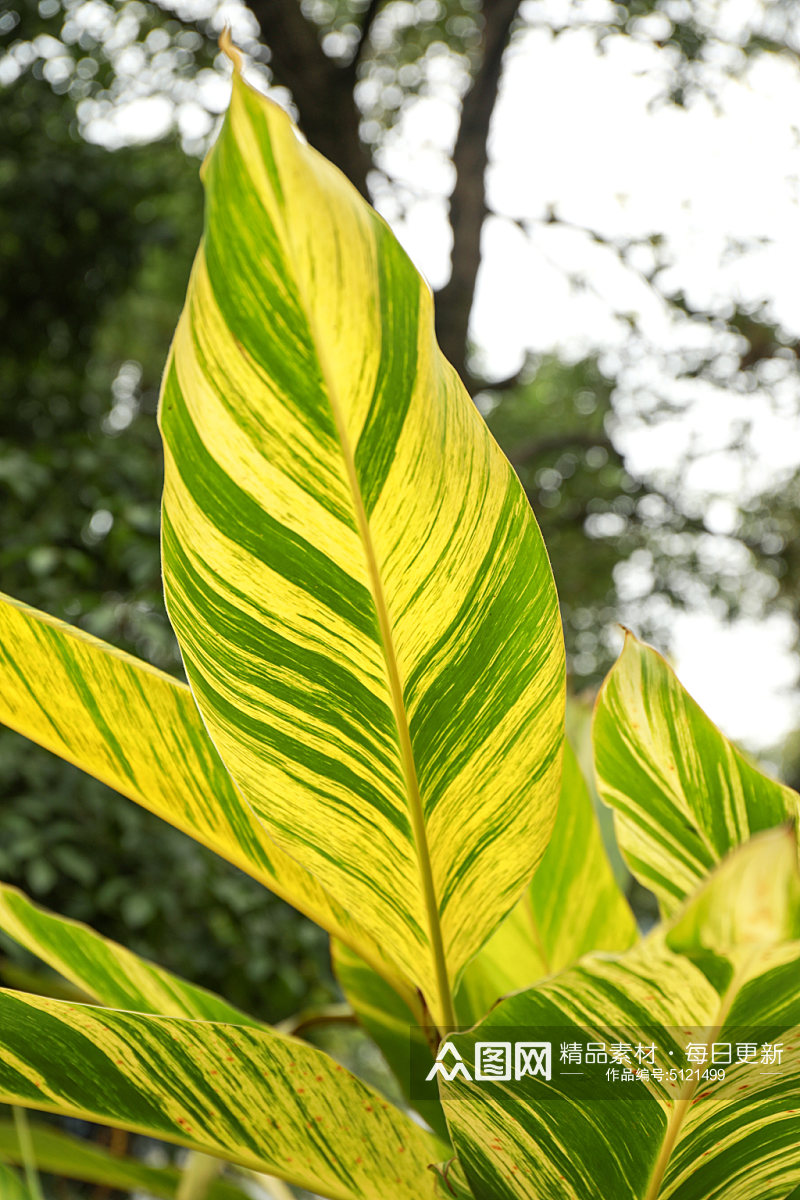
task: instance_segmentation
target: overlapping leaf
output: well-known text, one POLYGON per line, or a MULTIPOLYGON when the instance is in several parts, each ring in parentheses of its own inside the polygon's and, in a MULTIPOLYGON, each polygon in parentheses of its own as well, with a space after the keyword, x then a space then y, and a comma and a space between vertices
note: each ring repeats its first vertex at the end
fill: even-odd
MULTIPOLYGON (((175 1200, 183 1175, 178 1167, 154 1167, 132 1158, 113 1154, 99 1145, 69 1135, 50 1126, 31 1122, 30 1126, 31 1144, 38 1171, 63 1178, 77 1180, 123 1191, 155 1197, 159 1200, 175 1200)), ((13 1122, 0 1121, 0 1163, 22 1163, 23 1157, 13 1122)), ((204 1200, 249 1200, 249 1193, 230 1180, 218 1179, 208 1185, 204 1200)), ((3 1200, 16 1200, 15 1194, 9 1191, 0 1166, 0 1195, 3 1200)))
POLYGON ((336 977, 357 1015, 360 1023, 380 1049, 407 1099, 437 1134, 446 1139, 448 1135, 446 1121, 442 1111, 435 1079, 429 1083, 421 1081, 412 1099, 410 1083, 411 1044, 416 1044, 418 1060, 424 1060, 426 1055, 433 1061, 434 1049, 430 1039, 434 1036, 420 1024, 423 1015, 413 1012, 395 991, 348 948, 341 943, 332 942, 332 957, 336 977))
POLYGON ((162 968, 147 962, 124 947, 102 936, 83 924, 57 916, 38 907, 17 889, 0 883, 0 929, 87 994, 108 1007, 172 1016, 255 1025, 260 1024, 214 994, 183 980, 162 968))
POLYGON ((469 1068, 474 1064, 477 1041, 510 1038, 547 1039, 553 1029, 567 1043, 654 1044, 661 1068, 685 1064, 684 1052, 690 1041, 705 1047, 731 1042, 746 1029, 763 1044, 783 1043, 786 1055, 778 1068, 766 1068, 758 1057, 726 1067, 724 1080, 634 1080, 600 1089, 588 1070, 558 1066, 558 1042, 552 1080, 527 1077, 500 1083, 456 1080, 441 1084, 445 1109, 459 1156, 477 1200, 609 1200, 783 1200, 800 1179, 797 1147, 800 1136, 800 1008, 800 880, 795 839, 783 828, 759 836, 727 859, 667 931, 660 930, 619 958, 595 957, 503 1002, 481 1028, 452 1039, 469 1068))
POLYGON ((435 1181, 427 1165, 444 1157, 443 1147, 371 1089, 315 1048, 263 1029, 212 1022, 158 1017, 71 1004, 9 991, 0 991, 0 1101, 58 1112, 129 1129, 196 1149, 283 1179, 333 1200, 385 1200, 387 1184, 398 1199, 420 1200, 436 1195, 435 1181))
POLYGON ((800 815, 800 797, 792 790, 764 775, 726 739, 679 683, 670 667, 657 652, 628 633, 622 654, 605 681, 598 696, 593 727, 596 776, 600 796, 614 809, 619 843, 633 874, 657 895, 664 912, 671 913, 726 853, 759 831, 774 827, 786 818, 800 815))
POLYGON ((431 294, 385 225, 331 165, 302 143, 285 113, 246 86, 236 72, 230 110, 205 167, 206 228, 165 376, 159 413, 165 445, 163 556, 167 604, 198 706, 230 773, 275 840, 362 922, 423 991, 437 1022, 452 1023, 451 989, 460 969, 512 907, 544 850, 555 813, 563 719, 563 647, 552 575, 539 532, 518 481, 435 342, 431 294))
POLYGON ((0 721, 98 778, 234 863, 333 933, 357 947, 360 954, 393 979, 397 974, 371 939, 301 866, 275 846, 237 793, 208 736, 189 689, 175 679, 73 627, 0 594, 0 721))

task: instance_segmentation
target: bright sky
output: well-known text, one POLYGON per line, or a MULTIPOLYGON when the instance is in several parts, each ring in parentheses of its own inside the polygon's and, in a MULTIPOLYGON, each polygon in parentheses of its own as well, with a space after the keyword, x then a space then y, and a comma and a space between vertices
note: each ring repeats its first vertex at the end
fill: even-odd
MULTIPOLYGON (((800 72, 794 64, 772 57, 718 93, 721 112, 705 101, 686 109, 651 107, 665 81, 657 53, 628 39, 614 40, 602 57, 585 31, 557 37, 539 29, 523 38, 508 62, 492 134, 488 200, 494 214, 485 231, 485 255, 473 317, 474 340, 485 350, 486 369, 500 378, 520 365, 525 348, 577 353, 623 345, 628 331, 613 312, 636 310, 654 347, 674 348, 677 335, 649 290, 578 232, 540 225, 527 234, 519 224, 544 216, 551 205, 567 220, 611 236, 645 236, 657 230, 666 234, 674 263, 670 276, 698 306, 729 295, 743 301, 769 299, 773 315, 791 332, 800 335, 800 212, 798 208, 800 72), (728 240, 768 239, 768 244, 720 266, 728 240), (575 294, 566 280, 572 271, 588 272, 594 289, 575 294)), ((777 471, 800 464, 800 405, 796 380, 777 395, 724 393, 700 384, 680 395, 686 410, 672 422, 647 429, 632 421, 615 436, 636 470, 655 470, 678 461, 691 444, 706 453, 689 472, 688 483, 721 532, 730 532, 730 498, 775 480, 777 471), (751 419, 753 457, 744 476, 740 461, 724 450, 734 422, 751 419)), ((799 672, 791 647, 792 624, 780 614, 726 626, 709 613, 677 616, 674 639, 675 663, 685 685, 727 733, 755 748, 772 746, 800 722, 800 708, 792 693, 799 672)), ((455 126, 453 100, 421 100, 401 127, 390 159, 393 172, 431 192, 446 191, 450 176, 442 149, 451 144, 455 126)), ((435 194, 422 200, 396 228, 416 262, 435 286, 446 278, 449 248, 444 204, 435 194)), ((632 377, 627 408, 634 412, 639 391, 658 378, 659 367, 642 364, 632 377)))
MULTIPOLYGON (((771 393, 730 394, 699 382, 670 392, 684 410, 670 423, 647 429, 635 415, 656 384, 669 391, 661 359, 689 344, 640 280, 577 231, 538 223, 552 205, 564 219, 614 237, 665 233, 672 263, 668 278, 700 306, 731 295, 742 301, 769 299, 773 316, 800 337, 800 228, 799 67, 772 54, 717 90, 718 106, 702 100, 685 109, 652 105, 665 85, 663 58, 647 44, 613 38, 602 56, 585 30, 554 36, 541 28, 522 37, 508 58, 492 131, 489 200, 494 215, 487 224, 472 330, 488 372, 500 377, 516 368, 527 349, 576 355, 599 348, 615 367, 628 330, 615 313, 637 311, 652 352, 623 370, 622 423, 614 435, 636 471, 660 471, 679 461, 692 445, 705 453, 689 472, 689 487, 720 533, 731 532, 731 496, 740 496, 800 463, 799 383, 789 377, 771 393), (751 420, 754 457, 746 473, 725 448, 736 419, 751 420), (765 239, 742 257, 724 254, 730 240, 765 239), (590 287, 576 291, 567 280, 578 271, 589 277, 590 287)), ((777 614, 767 620, 743 620, 731 629, 709 614, 678 617, 675 630, 676 666, 685 684, 725 731, 755 748, 773 745, 800 721, 800 707, 790 694, 797 677, 789 624, 777 614)), ((447 154, 455 134, 458 74, 445 55, 430 68, 436 94, 412 104, 386 151, 385 164, 412 199, 404 215, 386 193, 376 199, 417 264, 435 287, 446 279, 449 249, 444 199, 453 183, 447 154)), ((111 144, 157 137, 176 116, 171 103, 155 94, 137 52, 124 50, 122 102, 109 112, 88 108, 83 114, 91 138, 111 144)), ((223 75, 206 72, 181 96, 176 117, 186 140, 200 142, 227 101, 223 75)), ((233 1, 203 0, 207 6, 245 34, 249 16, 233 1)), ((727 10, 740 23, 756 11, 751 0, 730 0, 727 10)), ((102 6, 90 1, 75 10, 79 20, 102 21, 102 6)), ((604 0, 588 0, 583 12, 604 6, 604 0)), ((650 266, 645 248, 639 266, 650 266)))

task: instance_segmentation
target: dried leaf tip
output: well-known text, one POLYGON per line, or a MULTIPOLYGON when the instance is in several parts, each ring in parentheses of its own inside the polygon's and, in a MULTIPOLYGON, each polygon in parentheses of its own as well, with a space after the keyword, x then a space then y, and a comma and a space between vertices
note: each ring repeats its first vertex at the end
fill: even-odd
POLYGON ((230 27, 226 25, 223 29, 220 35, 218 44, 222 52, 229 58, 233 65, 235 73, 241 75, 243 68, 243 57, 241 51, 234 45, 230 27))

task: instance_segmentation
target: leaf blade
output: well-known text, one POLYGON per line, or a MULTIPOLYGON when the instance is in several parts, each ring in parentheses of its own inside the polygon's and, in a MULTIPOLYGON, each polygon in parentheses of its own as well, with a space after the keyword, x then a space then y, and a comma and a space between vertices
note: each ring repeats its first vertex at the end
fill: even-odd
MULTIPOLYGON (((31 1123, 30 1128, 38 1170, 49 1174, 126 1190, 142 1190, 162 1200, 174 1200, 182 1178, 182 1171, 176 1167, 153 1167, 132 1158, 112 1154, 98 1144, 83 1140, 41 1123, 31 1123)), ((12 1122, 0 1121, 0 1162, 19 1164, 23 1159, 12 1122)), ((207 1191, 208 1200, 246 1200, 247 1193, 230 1180, 213 1180, 207 1191)))
POLYGON ((614 877, 604 846, 588 788, 569 740, 565 739, 558 811, 548 846, 526 892, 512 911, 464 971, 455 1002, 460 1024, 480 1022, 502 995, 525 988, 592 951, 620 951, 629 948, 638 936, 634 916, 614 877))
POLYGON ((166 458, 163 550, 167 603, 199 707, 232 774, 275 840, 362 918, 423 992, 440 1023, 453 1019, 448 993, 459 971, 513 904, 543 851, 555 804, 563 713, 563 652, 550 566, 520 487, 435 344, 430 295, 388 231, 331 165, 299 142, 286 116, 247 87, 236 74, 229 118, 204 168, 207 203, 206 231, 165 378, 160 411, 166 458), (505 789, 489 779, 487 763, 503 758, 505 789), (491 796, 488 823, 475 817, 475 797, 491 796))
POLYGON ((148 962, 119 944, 102 936, 84 924, 58 916, 34 904, 17 888, 0 883, 0 929, 83 991, 108 1007, 162 1015, 254 1025, 261 1024, 216 995, 148 962))
POLYGON ((0 990, 0 1097, 5 1102, 76 1116, 160 1138, 278 1177, 336 1200, 379 1200, 385 1193, 387 1164, 391 1164, 397 1196, 435 1196, 434 1181, 427 1164, 442 1157, 442 1146, 368 1087, 315 1048, 265 1029, 99 1009, 0 990))
POLYGON ((587 785, 569 741, 565 743, 559 808, 552 836, 529 890, 531 914, 537 930, 537 940, 544 958, 543 975, 560 970, 591 951, 621 951, 629 948, 637 938, 635 918, 615 878, 607 856, 587 785))
POLYGON ((763 774, 721 733, 681 685, 662 656, 627 632, 622 654, 602 685, 594 711, 593 738, 597 784, 602 800, 613 808, 620 847, 634 875, 656 894, 665 914, 672 913, 722 857, 753 834, 800 815, 800 798, 794 791, 763 774))
MULTIPOLYGON (((462 1027, 482 1021, 503 995, 526 988, 591 951, 626 950, 638 936, 632 912, 617 885, 605 852, 587 786, 569 743, 565 742, 559 808, 553 835, 530 887, 509 915, 464 970, 455 998, 456 1015, 462 1027)), ((438 1133, 448 1136, 434 1080, 424 1085, 411 1074, 428 1057, 432 1066, 435 1050, 427 1041, 420 1014, 414 1014, 398 995, 351 951, 334 941, 331 954, 337 978, 360 1021, 381 1049, 409 1102, 438 1133), (409 1040, 413 1041, 416 1050, 409 1055, 409 1040)))
POLYGON ((21 1176, 14 1170, 0 1161, 0 1186, 4 1200, 31 1200, 30 1194, 21 1176))

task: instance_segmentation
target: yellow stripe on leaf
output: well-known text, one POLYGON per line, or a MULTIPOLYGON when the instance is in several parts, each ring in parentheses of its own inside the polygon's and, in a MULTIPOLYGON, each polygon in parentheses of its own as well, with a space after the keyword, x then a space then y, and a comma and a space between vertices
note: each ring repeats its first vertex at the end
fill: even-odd
POLYGON ((506 920, 464 971, 455 1005, 460 1024, 472 1024, 482 1019, 502 995, 531 985, 593 951, 620 951, 629 948, 638 937, 634 916, 614 877, 604 846, 585 780, 569 742, 565 740, 558 814, 550 841, 529 888, 506 920))
MULTIPOLYGON (((455 998, 456 1016, 460 1027, 479 1023, 504 995, 528 987, 592 951, 618 951, 627 949, 637 937, 634 916, 617 885, 608 862, 586 783, 569 743, 565 742, 558 817, 548 848, 526 893, 463 972, 455 998)), ((446 1129, 435 1086, 410 1077, 410 1067, 425 1061, 426 1046, 431 1066, 436 1048, 428 1042, 418 1014, 413 1014, 400 997, 350 950, 333 941, 333 963, 341 987, 363 1026, 378 1044, 410 1102, 437 1132, 446 1129), (416 1042, 417 1052, 412 1059, 409 1054, 409 1040, 416 1042)))

